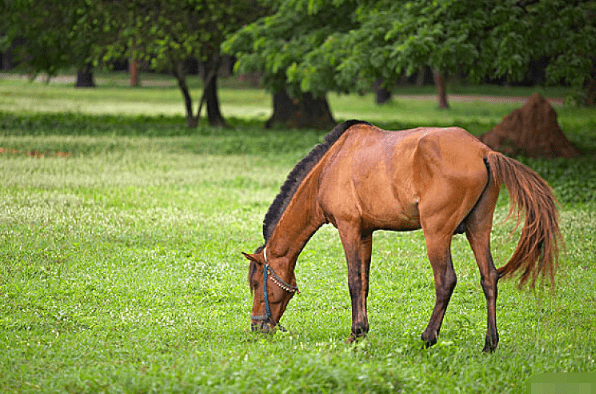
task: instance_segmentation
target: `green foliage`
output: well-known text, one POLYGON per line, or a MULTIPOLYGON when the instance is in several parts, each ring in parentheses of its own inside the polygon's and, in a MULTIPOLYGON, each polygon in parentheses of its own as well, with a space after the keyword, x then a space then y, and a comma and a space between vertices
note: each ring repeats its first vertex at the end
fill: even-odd
POLYGON ((223 51, 236 55, 239 59, 236 69, 242 72, 263 72, 263 82, 270 92, 277 92, 285 88, 292 96, 297 97, 304 91, 312 92, 316 96, 320 96, 333 88, 334 63, 324 67, 303 67, 306 57, 312 56, 311 52, 333 38, 335 34, 344 33, 355 27, 354 13, 357 2, 348 0, 325 3, 302 1, 283 1, 274 15, 264 17, 237 32, 223 44, 223 51))
MULTIPOLYGON (((184 99, 188 125, 195 128, 202 109, 202 101, 195 116, 190 92, 186 82, 187 70, 186 63, 192 56, 204 64, 204 77, 206 81, 213 82, 217 75, 220 64, 220 46, 226 36, 244 24, 253 21, 267 11, 258 0, 225 1, 205 0, 187 0, 180 2, 174 2, 163 0, 136 0, 113 4, 113 11, 117 18, 120 32, 107 47, 106 58, 118 57, 126 49, 134 59, 147 61, 156 69, 169 71, 176 79, 184 99)), ((209 122, 215 125, 221 125, 224 121, 219 112, 216 89, 208 96, 206 86, 203 98, 207 97, 207 111, 209 115, 209 122)), ((215 89, 214 82, 210 88, 215 89)))
POLYGON ((121 29, 110 51, 106 56, 116 56, 124 48, 130 48, 132 57, 150 62, 154 68, 172 70, 176 65, 192 56, 202 61, 206 60, 219 52, 219 46, 226 36, 244 24, 250 22, 263 13, 264 9, 258 1, 248 0, 223 2, 210 0, 186 0, 182 2, 173 2, 158 0, 137 0, 119 3, 114 9, 121 29))
POLYGON ((283 2, 275 15, 261 20, 243 29, 224 44, 224 49, 239 56, 239 69, 263 72, 269 88, 274 91, 281 86, 288 86, 293 93, 308 91, 321 95, 328 91, 347 92, 358 91, 379 79, 388 84, 425 66, 440 70, 467 73, 474 80, 507 76, 513 81, 523 78, 532 60, 550 58, 548 74, 550 82, 559 83, 563 79, 580 90, 589 79, 596 50, 596 28, 593 17, 592 1, 575 4, 553 0, 523 3, 515 0, 500 1, 462 0, 437 1, 431 0, 405 1, 296 1, 288 0, 283 2))
POLYGON ((377 3, 374 8, 364 4, 359 10, 361 28, 349 33, 355 36, 354 42, 368 41, 363 47, 352 56, 377 59, 364 67, 373 70, 388 68, 394 75, 411 74, 426 64, 435 69, 468 73, 475 80, 506 75, 512 80, 521 80, 527 71, 531 60, 547 57, 552 59, 549 71, 550 80, 558 83, 563 78, 580 89, 589 76, 593 61, 592 54, 596 48, 596 27, 590 19, 590 11, 586 3, 578 6, 559 1, 542 1, 525 4, 515 1, 491 2, 472 0, 453 0, 440 2, 423 0, 422 1, 377 3))
POLYGON ((12 51, 30 74, 33 77, 40 73, 45 73, 50 77, 55 76, 60 70, 74 66, 78 69, 89 63, 97 62, 103 47, 118 30, 114 28, 113 19, 110 14, 108 6, 110 2, 102 1, 78 0, 66 2, 57 0, 43 0, 39 1, 23 0, 3 2, 0 19, 5 29, 4 45, 9 45, 16 39, 22 44, 12 51))

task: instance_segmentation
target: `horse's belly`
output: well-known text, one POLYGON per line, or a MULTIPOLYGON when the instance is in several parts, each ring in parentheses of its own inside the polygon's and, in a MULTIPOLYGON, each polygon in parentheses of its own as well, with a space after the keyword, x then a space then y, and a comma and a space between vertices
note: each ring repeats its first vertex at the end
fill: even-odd
POLYGON ((420 220, 416 203, 413 202, 405 206, 392 197, 385 197, 381 195, 376 195, 374 199, 361 203, 361 215, 363 224, 372 230, 377 229, 400 231, 405 231, 420 229, 420 220))
POLYGON ((420 228, 420 221, 417 201, 415 197, 405 189, 400 190, 388 179, 385 176, 378 173, 376 177, 360 183, 356 188, 359 211, 362 222, 367 227, 371 229, 382 229, 402 231, 412 230, 420 228))

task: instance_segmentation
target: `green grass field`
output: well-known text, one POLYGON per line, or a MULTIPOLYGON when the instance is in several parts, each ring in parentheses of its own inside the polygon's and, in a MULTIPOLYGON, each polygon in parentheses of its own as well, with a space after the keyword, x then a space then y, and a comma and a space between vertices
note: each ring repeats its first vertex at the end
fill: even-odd
MULTIPOLYGON (((180 96, 174 87, 124 88, 115 84, 81 92, 66 85, 0 81, 0 393, 260 393, 397 393, 524 393, 527 378, 545 372, 595 372, 596 322, 596 111, 558 106, 559 121, 569 138, 583 150, 582 156, 571 160, 523 160, 551 183, 561 203, 561 227, 566 243, 554 297, 547 288, 519 291, 513 282, 501 282, 498 304, 499 347, 494 354, 482 354, 487 317, 478 271, 465 237, 454 237, 452 250, 458 281, 437 345, 425 350, 419 338, 429 318, 434 300, 433 282, 421 232, 375 234, 369 303, 371 333, 356 345, 344 344, 351 322, 346 265, 337 233, 330 225, 320 230, 306 247, 297 264, 297 277, 302 293, 292 300, 281 322, 291 332, 265 336, 248 330, 252 300, 246 279, 247 263, 239 252, 251 252, 262 243, 261 220, 289 171, 326 133, 319 131, 263 130, 262 122, 269 112, 270 97, 259 89, 222 88, 222 108, 232 127, 225 129, 185 129, 180 96)), ((397 98, 389 106, 375 107, 370 96, 329 97, 337 119, 362 118, 390 128, 455 124, 478 134, 488 130, 519 103, 453 103, 451 111, 438 110, 434 101, 397 98)), ((509 202, 503 193, 497 208, 491 248, 499 266, 511 256, 518 237, 508 235, 515 221, 503 223, 509 202)))

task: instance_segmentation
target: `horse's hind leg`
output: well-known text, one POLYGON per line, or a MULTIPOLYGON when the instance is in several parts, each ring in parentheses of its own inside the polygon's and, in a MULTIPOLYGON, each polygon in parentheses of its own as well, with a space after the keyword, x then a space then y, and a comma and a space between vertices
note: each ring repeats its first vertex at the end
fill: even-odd
POLYGON ((432 267, 434 279, 436 298, 435 304, 428 324, 421 337, 427 347, 434 345, 437 341, 437 337, 450 299, 457 282, 456 276, 453 268, 450 249, 451 234, 435 233, 425 230, 425 235, 427 247, 427 253, 432 267))
POLYGON ((492 226, 493 215, 500 188, 496 187, 493 182, 489 182, 479 201, 466 220, 466 235, 474 254, 480 271, 481 279, 481 283, 487 302, 487 330, 485 344, 483 351, 487 352, 491 352, 495 350, 499 340, 496 322, 496 307, 498 274, 494 264, 490 250, 490 234, 492 226))

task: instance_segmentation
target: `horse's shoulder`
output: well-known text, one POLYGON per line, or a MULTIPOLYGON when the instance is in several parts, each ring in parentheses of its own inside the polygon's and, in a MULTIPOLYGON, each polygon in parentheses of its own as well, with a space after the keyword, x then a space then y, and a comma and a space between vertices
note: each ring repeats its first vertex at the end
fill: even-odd
POLYGON ((378 136, 382 134, 388 132, 375 126, 367 123, 363 123, 361 124, 357 124, 351 127, 345 132, 344 136, 348 138, 360 138, 366 136, 378 136))

